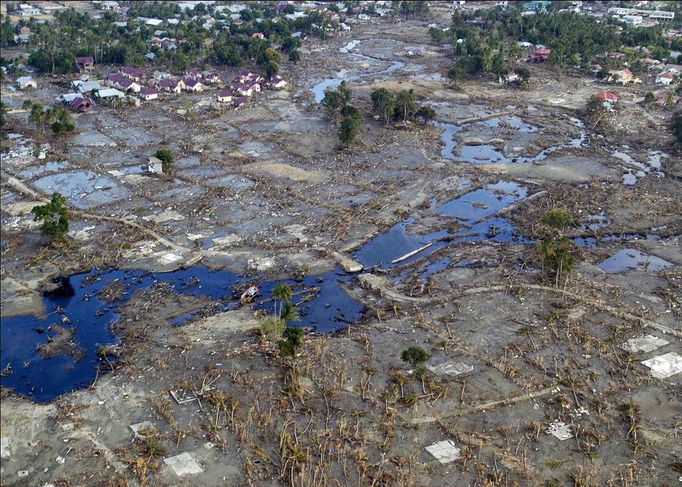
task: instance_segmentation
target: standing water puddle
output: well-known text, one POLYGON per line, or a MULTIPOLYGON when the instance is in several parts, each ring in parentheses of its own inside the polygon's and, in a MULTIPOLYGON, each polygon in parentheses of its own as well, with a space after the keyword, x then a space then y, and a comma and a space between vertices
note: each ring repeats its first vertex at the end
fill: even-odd
MULTIPOLYGON (((37 401, 49 401, 65 393, 91 384, 96 377, 96 367, 100 360, 97 354, 97 344, 108 345, 117 341, 109 326, 119 318, 118 307, 124 304, 136 290, 149 288, 156 284, 167 283, 175 292, 199 296, 208 296, 219 302, 219 306, 225 310, 235 307, 239 302, 232 292, 234 286, 240 290, 249 280, 243 276, 224 270, 214 270, 200 265, 167 273, 154 273, 137 270, 94 270, 64 278, 58 291, 44 294, 46 315, 42 317, 28 315, 3 318, 1 325, 3 339, 0 345, 0 354, 3 371, 0 384, 37 401), (112 301, 105 301, 99 294, 112 282, 126 289, 112 301)), ((330 332, 357 321, 364 311, 364 307, 349 296, 340 284, 350 282, 351 276, 337 270, 309 276, 298 282, 281 280, 258 282, 263 298, 270 298, 272 289, 279 283, 291 284, 295 294, 292 301, 299 304, 300 321, 292 324, 299 326, 312 327, 321 332, 330 332), (306 302, 298 303, 306 297, 306 302)), ((169 320, 175 324, 193 317, 190 312, 169 320)), ((270 311, 272 304, 267 302, 256 306, 270 311)))
POLYGON ((608 273, 618 273, 633 270, 642 270, 652 272, 659 271, 673 266, 673 264, 661 258, 647 254, 635 249, 623 249, 602 262, 597 266, 608 273))
POLYGON ((448 245, 453 242, 476 241, 486 240, 500 242, 529 242, 529 239, 515 235, 514 226, 504 218, 491 216, 513 203, 527 197, 527 189, 513 182, 501 181, 476 190, 448 202, 434 210, 437 215, 455 218, 464 227, 452 234, 445 228, 422 235, 410 233, 407 228, 418 220, 414 215, 400 222, 368 241, 354 253, 355 258, 366 267, 378 266, 388 268, 396 264, 407 264, 437 249, 448 245), (428 248, 398 262, 393 261, 430 244, 428 248))
MULTIPOLYGON (((564 144, 549 147, 532 157, 519 156, 509 157, 493 145, 489 144, 473 145, 462 145, 460 149, 460 156, 453 154, 457 144, 453 137, 465 126, 447 122, 437 121, 431 122, 442 130, 441 139, 443 146, 441 150, 441 157, 458 162, 481 163, 523 163, 540 161, 545 159, 551 154, 561 149, 581 147, 585 143, 586 135, 583 122, 576 118, 569 118, 573 124, 580 128, 580 136, 564 144)), ((517 117, 511 117, 509 125, 525 133, 535 132, 537 128, 527 124, 517 117)), ((476 123, 485 125, 492 128, 500 124, 498 118, 476 123)))
MULTIPOLYGON (((392 64, 386 68, 378 71, 368 72, 350 76, 347 70, 343 69, 338 72, 336 77, 324 79, 311 88, 316 103, 320 103, 323 99, 325 95, 325 91, 330 88, 334 88, 340 85, 342 81, 350 82, 364 77, 377 76, 390 73, 404 66, 405 63, 401 61, 392 61, 392 64)), ((341 52, 349 54, 357 58, 366 60, 388 62, 389 60, 377 57, 365 55, 359 53, 349 52, 361 42, 358 40, 352 40, 347 45, 340 49, 341 52)))

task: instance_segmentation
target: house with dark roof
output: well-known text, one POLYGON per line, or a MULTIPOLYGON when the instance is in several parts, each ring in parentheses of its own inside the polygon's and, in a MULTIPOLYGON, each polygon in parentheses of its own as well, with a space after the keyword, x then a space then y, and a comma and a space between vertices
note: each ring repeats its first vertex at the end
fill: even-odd
POLYGON ((135 81, 140 81, 144 76, 144 72, 140 69, 129 66, 123 66, 120 70, 121 74, 135 81))
POLYGON ((176 93, 180 93, 185 86, 183 80, 165 79, 160 81, 158 85, 160 90, 165 91, 176 93))
POLYGON ((272 89, 281 89, 285 88, 287 84, 280 75, 276 74, 273 74, 267 81, 267 85, 272 89))
POLYGON ((88 97, 79 97, 75 98, 67 105, 69 109, 74 112, 83 113, 91 111, 94 104, 93 100, 88 97))
POLYGON ((76 67, 80 72, 84 71, 88 71, 94 68, 94 58, 91 56, 84 56, 82 57, 75 57, 75 63, 76 67))
POLYGON ((196 79, 202 79, 203 77, 202 71, 196 68, 188 68, 185 73, 186 77, 196 79))
POLYGON ((139 96, 140 98, 146 101, 158 99, 159 90, 155 88, 147 88, 149 87, 141 89, 139 96))
POLYGON ((131 79, 119 74, 110 74, 107 79, 109 86, 115 87, 124 91, 131 90, 136 93, 141 90, 141 86, 136 82, 131 79))
POLYGON ((183 81, 185 86, 185 90, 188 91, 200 92, 204 90, 204 86, 199 80, 192 78, 187 77, 183 81))
POLYGON ((242 106, 247 102, 247 98, 245 97, 234 97, 232 101, 233 104, 235 108, 238 108, 242 106))
POLYGON ((235 97, 235 96, 232 91, 228 89, 223 89, 225 90, 221 90, 218 94, 218 102, 225 103, 227 103, 232 102, 235 97))

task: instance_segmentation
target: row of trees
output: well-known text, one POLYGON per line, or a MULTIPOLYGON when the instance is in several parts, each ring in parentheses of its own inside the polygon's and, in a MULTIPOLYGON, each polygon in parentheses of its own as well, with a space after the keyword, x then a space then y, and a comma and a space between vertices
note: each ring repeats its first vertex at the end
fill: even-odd
MULTIPOLYGON (((30 46, 34 48, 27 62, 42 72, 67 73, 75 70, 74 57, 92 55, 97 63, 139 65, 149 62, 143 57, 151 50, 155 55, 154 63, 170 65, 175 71, 183 71, 190 65, 201 65, 208 62, 217 65, 241 66, 248 61, 257 62, 264 70, 272 74, 278 71, 284 54, 293 62, 300 60, 300 40, 292 36, 292 32, 299 31, 309 35, 323 35, 320 28, 324 24, 328 30, 333 27, 320 12, 314 12, 304 17, 291 20, 282 17, 274 19, 264 18, 239 25, 234 23, 216 24, 212 30, 204 29, 202 17, 190 18, 177 24, 164 26, 164 35, 178 40, 177 49, 168 50, 155 46, 149 47, 148 43, 156 29, 132 18, 125 27, 115 25, 116 18, 111 12, 106 12, 97 20, 87 14, 77 12, 73 8, 55 13, 55 21, 41 24, 32 19, 27 21, 21 20, 18 25, 26 25, 31 29, 30 46), (265 39, 251 38, 254 32, 265 33, 265 39)), ((2 23, 2 34, 0 44, 4 47, 14 44, 14 27, 6 16, 2 23)), ((158 2, 135 2, 132 9, 140 14, 149 10, 168 9, 173 12, 174 8, 158 2)), ((251 11, 260 16, 257 4, 252 4, 251 11)))
POLYGON ((392 120, 401 120, 404 122, 415 119, 425 122, 435 117, 435 112, 432 107, 422 106, 416 109, 416 104, 415 95, 413 90, 403 90, 397 93, 392 92, 384 88, 379 88, 372 91, 371 96, 374 112, 379 115, 386 125, 392 120))
POLYGON ((58 135, 72 131, 76 128, 75 123, 69 110, 62 106, 57 105, 47 109, 40 102, 33 100, 25 99, 21 107, 29 112, 28 120, 38 129, 44 131, 48 125, 54 134, 58 135))

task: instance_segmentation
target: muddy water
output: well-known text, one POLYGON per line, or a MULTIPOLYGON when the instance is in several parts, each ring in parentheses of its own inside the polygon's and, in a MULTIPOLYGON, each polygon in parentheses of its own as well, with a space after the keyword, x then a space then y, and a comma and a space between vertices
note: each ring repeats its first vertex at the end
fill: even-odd
MULTIPOLYGON (((566 143, 548 147, 532 157, 519 156, 509 157, 492 144, 470 145, 462 144, 459 148, 460 155, 455 155, 454 151, 457 146, 454 136, 466 126, 443 121, 434 121, 433 124, 442 130, 441 135, 442 146, 441 151, 441 157, 458 162, 479 163, 522 163, 542 161, 558 150, 569 148, 577 148, 584 145, 586 138, 586 133, 583 122, 575 118, 570 118, 571 123, 580 128, 580 135, 566 143)), ((538 128, 524 122, 518 117, 511 117, 507 124, 523 133, 531 133, 536 132, 538 128)), ((500 120, 496 118, 481 122, 472 122, 491 128, 500 126, 500 120)))
MULTIPOLYGON (((97 365, 102 362, 97 355, 97 345, 114 344, 117 340, 109 326, 119 318, 118 307, 128 301, 136 290, 149 288, 157 283, 168 283, 176 293, 210 297, 226 310, 239 305, 232 290, 240 291, 250 280, 243 276, 224 270, 214 270, 200 265, 167 273, 154 273, 137 270, 95 270, 65 278, 58 292, 47 294, 43 298, 47 315, 42 317, 28 315, 2 319, 2 339, 0 347, 0 359, 5 372, 0 379, 0 384, 40 402, 51 400, 62 394, 91 384, 95 378, 97 365), (60 327, 68 333, 73 333, 72 340, 49 357, 39 352, 37 348, 59 339, 60 327), (125 291, 111 302, 101 299, 99 293, 115 280, 124 285, 125 291)), ((315 289, 310 301, 298 303, 301 319, 293 325, 311 327, 322 332, 331 332, 359 320, 365 308, 349 296, 340 284, 351 281, 352 277, 340 271, 331 271, 327 273, 309 276, 298 282, 275 280, 258 282, 263 297, 269 297, 274 286, 283 282, 290 284, 294 290, 315 289)), ((171 320, 175 326, 195 316, 182 315, 171 320)), ((297 294, 292 301, 300 301, 303 294, 297 294)), ((266 303, 259 306, 268 309, 272 304, 266 303)), ((101 370, 108 370, 105 363, 101 370)))
POLYGON ((533 241, 516 234, 514 226, 505 218, 491 216, 515 202, 527 197, 527 189, 517 183, 505 181, 501 181, 465 194, 431 210, 436 216, 445 217, 443 228, 424 234, 411 233, 408 228, 418 220, 416 214, 400 222, 367 242, 354 253, 355 258, 367 267, 378 266, 384 268, 407 264, 451 243, 483 241, 527 243, 533 241), (428 248, 406 259, 393 263, 394 260, 429 244, 428 248), (448 230, 453 218, 461 225, 460 229, 453 233, 448 230))

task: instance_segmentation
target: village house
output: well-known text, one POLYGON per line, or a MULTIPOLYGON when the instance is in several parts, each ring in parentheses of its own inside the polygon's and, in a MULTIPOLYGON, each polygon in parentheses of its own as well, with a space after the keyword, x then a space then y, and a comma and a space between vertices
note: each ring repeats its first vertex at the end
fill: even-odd
POLYGON ((185 78, 183 81, 185 86, 185 90, 188 91, 200 92, 204 90, 204 86, 199 80, 191 78, 185 78))
POLYGON ((607 91, 603 91, 596 95, 596 99, 602 102, 602 105, 607 108, 612 108, 612 105, 616 103, 619 99, 618 95, 612 92, 607 91))
POLYGON ((675 75, 672 72, 668 71, 664 71, 657 76, 656 81, 657 84, 668 85, 670 85, 674 79, 675 75))
POLYGON ((140 92, 139 94, 140 98, 146 101, 148 101, 158 99, 159 90, 154 88, 143 88, 140 92))
POLYGON ((67 94, 62 94, 58 97, 55 99, 59 102, 63 104, 67 105, 75 99, 78 98, 83 98, 83 95, 79 93, 65 93, 67 94))
POLYGON ((232 90, 226 89, 221 91, 220 91, 218 95, 218 102, 225 103, 233 102, 232 101, 234 97, 232 90))
POLYGON ((219 77, 216 73, 208 72, 207 73, 203 73, 203 79, 205 82, 212 83, 217 83, 221 82, 219 77))
POLYGON ((141 85, 131 79, 121 75, 117 74, 112 74, 108 76, 107 81, 110 86, 126 91, 130 90, 136 93, 141 90, 141 85))
POLYGON ((272 89, 284 89, 287 85, 287 84, 280 75, 276 74, 273 74, 268 80, 268 86, 272 89))
POLYGON ((203 75, 201 71, 199 69, 195 68, 191 68, 186 70, 185 74, 187 78, 191 78, 196 80, 201 79, 202 79, 203 75))
POLYGON ((92 70, 94 66, 94 58, 91 56, 85 56, 81 57, 75 57, 75 64, 77 69, 79 72, 92 70))
POLYGON ((94 106, 94 102, 88 97, 77 97, 67 104, 70 111, 81 113, 85 113, 91 111, 92 107, 94 106))
POLYGON ((254 92, 260 92, 260 85, 254 81, 243 83, 237 83, 230 86, 234 91, 240 95, 248 97, 252 96, 254 92))
POLYGON ((247 98, 245 97, 234 97, 232 101, 235 108, 238 108, 242 106, 247 102, 247 98))
POLYGON ((91 92, 95 90, 101 89, 100 82, 96 80, 94 81, 85 81, 78 79, 77 80, 73 80, 71 84, 73 88, 77 89, 82 94, 91 92))
POLYGON ((18 86, 20 90, 26 90, 32 88, 34 89, 38 87, 36 81, 29 76, 21 76, 23 77, 19 77, 16 81, 18 86))
POLYGON ((539 63, 547 61, 551 53, 550 49, 543 46, 536 49, 531 53, 531 61, 534 63, 539 63))
POLYGON ((125 97, 125 93, 122 92, 114 88, 103 89, 99 90, 96 94, 97 98, 105 100, 121 99, 125 97))
POLYGON ((138 82, 144 77, 144 73, 142 70, 129 66, 125 66, 120 69, 120 73, 129 78, 137 82, 138 82))
POLYGON ((635 79, 633 73, 627 68, 619 70, 609 70, 608 82, 618 83, 624 85, 633 82, 641 82, 641 80, 635 79))
POLYGON ((182 80, 165 79, 160 81, 158 85, 161 90, 175 93, 179 93, 183 90, 185 86, 182 80))

